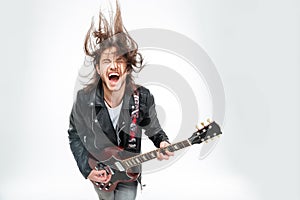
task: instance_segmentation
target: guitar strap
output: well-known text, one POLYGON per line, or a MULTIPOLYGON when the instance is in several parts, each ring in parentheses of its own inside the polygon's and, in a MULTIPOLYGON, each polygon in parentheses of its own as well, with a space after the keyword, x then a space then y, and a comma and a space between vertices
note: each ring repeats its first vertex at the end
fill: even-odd
POLYGON ((130 132, 128 142, 128 149, 136 149, 137 147, 137 130, 138 132, 137 120, 139 116, 139 93, 137 89, 134 92, 133 96, 134 98, 134 107, 131 113, 131 121, 132 119, 130 126, 130 132))

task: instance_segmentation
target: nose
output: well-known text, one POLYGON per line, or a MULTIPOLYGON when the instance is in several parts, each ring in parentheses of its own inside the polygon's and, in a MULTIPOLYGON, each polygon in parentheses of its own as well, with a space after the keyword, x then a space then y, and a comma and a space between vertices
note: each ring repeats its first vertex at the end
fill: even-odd
POLYGON ((112 61, 110 67, 112 69, 116 69, 117 67, 117 63, 114 61, 112 61))

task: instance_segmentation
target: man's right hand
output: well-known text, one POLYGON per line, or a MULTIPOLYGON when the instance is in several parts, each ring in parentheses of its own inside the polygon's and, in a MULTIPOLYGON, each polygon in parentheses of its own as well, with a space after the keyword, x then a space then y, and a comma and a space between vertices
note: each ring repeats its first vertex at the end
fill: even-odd
POLYGON ((108 183, 111 179, 111 174, 106 174, 108 173, 104 170, 98 170, 100 171, 95 170, 92 170, 87 178, 92 181, 97 182, 104 183, 108 183))

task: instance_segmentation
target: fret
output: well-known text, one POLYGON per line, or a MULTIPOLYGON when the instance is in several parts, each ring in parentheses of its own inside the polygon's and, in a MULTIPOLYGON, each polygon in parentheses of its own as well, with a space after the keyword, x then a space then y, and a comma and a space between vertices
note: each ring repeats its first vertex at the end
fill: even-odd
POLYGON ((142 157, 144 161, 147 161, 147 159, 145 155, 143 153, 142 157))
POLYGON ((139 157, 139 158, 142 164, 144 161, 144 160, 140 154, 139 157))
POLYGON ((180 142, 178 143, 179 149, 180 149, 184 148, 184 146, 182 142, 180 142))
POLYGON ((189 144, 187 140, 186 140, 184 141, 183 142, 184 146, 187 147, 189 146, 189 144))
POLYGON ((136 163, 135 162, 131 157, 131 162, 133 163, 133 167, 136 163))
POLYGON ((135 158, 136 162, 140 164, 141 163, 142 163, 139 157, 140 156, 136 156, 135 158))
POLYGON ((147 158, 148 161, 149 159, 150 161, 151 157, 147 152, 145 155, 147 158))
POLYGON ((136 164, 134 160, 134 159, 131 158, 130 160, 132 164, 132 166, 135 166, 136 164))
POLYGON ((172 145, 173 149, 173 153, 174 152, 178 150, 178 146, 176 145, 172 145))
POLYGON ((182 142, 179 142, 178 145, 180 150, 181 149, 185 147, 183 145, 182 142))
POLYGON ((128 161, 130 165, 130 167, 134 165, 133 164, 130 158, 128 161))
MULTIPOLYGON (((153 159, 157 157, 157 152, 160 150, 158 149, 151 151, 134 157, 123 160, 122 163, 126 169, 128 169, 134 166, 138 165, 142 163, 153 159)), ((185 140, 174 144, 172 144, 164 148, 162 148, 162 150, 166 150, 172 152, 191 146, 191 144, 189 140, 185 140)))
POLYGON ((192 145, 190 143, 188 140, 183 140, 185 141, 182 141, 176 144, 180 144, 176 146, 180 149, 182 149, 192 145))
POLYGON ((146 161, 150 160, 149 159, 147 155, 149 154, 145 153, 143 155, 144 160, 146 161))
POLYGON ((124 161, 122 162, 125 167, 126 168, 130 167, 129 166, 128 162, 126 160, 122 160, 124 161))
POLYGON ((129 169, 131 166, 130 160, 127 160, 127 165, 129 169))
POLYGON ((191 146, 190 142, 188 140, 184 140, 186 141, 182 141, 185 143, 185 147, 191 146))
POLYGON ((135 160, 137 163, 140 163, 140 159, 139 161, 138 157, 136 157, 135 160))
POLYGON ((156 158, 156 153, 154 153, 153 151, 149 153, 152 153, 150 155, 153 157, 151 158, 156 158))
POLYGON ((165 150, 173 152, 172 151, 172 146, 170 146, 172 145, 168 146, 164 148, 165 150))
POLYGON ((138 158, 140 163, 143 163, 144 161, 143 157, 141 156, 143 155, 140 155, 136 157, 138 158))

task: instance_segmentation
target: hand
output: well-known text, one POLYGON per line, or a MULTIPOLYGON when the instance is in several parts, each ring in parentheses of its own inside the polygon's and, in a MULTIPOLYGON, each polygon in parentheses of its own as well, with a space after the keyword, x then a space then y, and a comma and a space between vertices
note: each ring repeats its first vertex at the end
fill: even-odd
MULTIPOLYGON (((162 159, 168 160, 170 156, 174 156, 174 153, 166 150, 165 153, 165 154, 158 152, 157 155, 157 159, 160 160, 164 160, 162 159)), ((160 144, 160 148, 162 148, 170 145, 168 142, 164 141, 163 140, 160 144)))
POLYGON ((98 171, 96 170, 92 170, 87 178, 91 180, 92 181, 103 183, 107 183, 109 182, 111 178, 111 174, 106 174, 108 173, 104 170, 100 170, 98 171))

